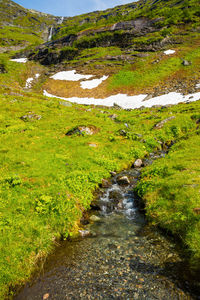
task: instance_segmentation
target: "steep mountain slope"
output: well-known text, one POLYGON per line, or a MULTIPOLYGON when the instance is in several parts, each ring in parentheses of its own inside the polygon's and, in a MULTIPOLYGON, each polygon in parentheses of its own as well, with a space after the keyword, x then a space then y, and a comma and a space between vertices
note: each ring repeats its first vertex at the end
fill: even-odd
POLYGON ((46 41, 49 33, 49 29, 52 24, 56 24, 59 18, 54 17, 54 16, 23 8, 23 7, 10 0, 0 0, 0 16, 1 14, 0 23, 0 39, 1 53, 4 50, 9 50, 9 46, 16 46, 10 49, 18 50, 16 49, 23 48, 31 44, 39 44, 46 41))
MULTIPOLYGON (((125 92, 131 94, 146 92, 144 90, 154 94, 178 90, 183 92, 192 91, 198 82, 199 74, 199 70, 198 66, 200 55, 199 47, 200 35, 200 9, 198 4, 198 0, 177 1, 173 0, 145 1, 143 0, 138 2, 120 6, 101 12, 95 12, 71 18, 65 18, 63 22, 57 26, 54 26, 52 40, 42 45, 27 53, 29 59, 37 61, 46 66, 53 66, 53 70, 58 69, 64 70, 73 68, 88 72, 92 72, 97 75, 111 75, 104 85, 104 89, 95 94, 104 97, 119 92, 125 92), (163 51, 171 48, 174 50, 174 55, 163 55, 163 51), (144 76, 144 69, 147 73, 144 76)), ((56 83, 51 81, 47 86, 53 94, 56 89, 58 96, 77 96, 72 93, 66 93, 64 86, 52 88, 56 83)), ((25 54, 19 52, 18 57, 25 54)))

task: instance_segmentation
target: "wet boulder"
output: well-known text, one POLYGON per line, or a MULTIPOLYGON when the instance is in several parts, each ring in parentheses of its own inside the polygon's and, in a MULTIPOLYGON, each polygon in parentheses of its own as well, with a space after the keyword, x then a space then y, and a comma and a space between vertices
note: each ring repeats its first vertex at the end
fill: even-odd
POLYGON ((128 177, 126 176, 121 176, 117 178, 117 183, 120 185, 126 185, 130 184, 130 181, 128 177))
POLYGON ((103 179, 102 180, 101 187, 104 188, 109 188, 111 186, 111 182, 109 180, 103 179))
POLYGON ((119 192, 121 191, 115 190, 113 190, 109 192, 109 199, 114 203, 117 205, 119 202, 123 201, 123 195, 119 192))
POLYGON ((93 215, 91 216, 90 217, 90 221, 95 222, 97 222, 101 220, 100 217, 96 216, 97 215, 93 215))

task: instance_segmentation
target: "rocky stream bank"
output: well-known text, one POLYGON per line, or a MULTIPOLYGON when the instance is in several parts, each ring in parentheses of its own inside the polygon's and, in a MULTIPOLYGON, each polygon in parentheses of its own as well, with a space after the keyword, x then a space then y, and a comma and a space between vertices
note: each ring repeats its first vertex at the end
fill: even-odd
MULTIPOLYGON (((140 208, 140 200, 133 191, 140 176, 141 168, 141 161, 138 160, 132 168, 119 174, 112 173, 111 181, 102 181, 102 187, 98 192, 87 217, 82 219, 83 228, 80 232, 80 237, 68 241, 64 241, 47 260, 38 277, 26 285, 14 300, 52 299, 60 300, 69 299, 200 299, 198 291, 199 283, 197 277, 191 274, 180 250, 180 246, 175 239, 152 227, 148 224, 140 208)), ((151 164, 153 160, 162 158, 166 153, 162 152, 151 154, 149 158, 142 162, 143 165, 151 164)))

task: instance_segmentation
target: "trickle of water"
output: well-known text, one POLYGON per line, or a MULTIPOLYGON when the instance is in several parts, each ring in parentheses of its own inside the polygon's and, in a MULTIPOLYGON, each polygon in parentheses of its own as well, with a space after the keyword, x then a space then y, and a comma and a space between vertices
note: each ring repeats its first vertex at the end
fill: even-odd
POLYGON ((26 285, 18 296, 14 300, 31 300, 44 299, 44 295, 49 295, 49 299, 59 300, 74 299, 135 299, 145 299, 149 300, 164 299, 168 300, 175 299, 198 299, 200 284, 193 279, 192 283, 187 267, 179 255, 174 242, 161 234, 158 230, 152 229, 146 222, 144 216, 139 213, 135 203, 136 198, 133 192, 133 188, 137 181, 140 173, 139 170, 131 169, 113 177, 112 184, 109 188, 100 191, 98 203, 100 209, 99 213, 91 212, 98 215, 100 220, 86 226, 85 229, 89 231, 90 235, 83 238, 79 238, 61 243, 61 246, 50 256, 45 265, 42 274, 31 283, 26 285), (130 181, 130 185, 120 185, 117 179, 121 176, 127 176, 130 181))

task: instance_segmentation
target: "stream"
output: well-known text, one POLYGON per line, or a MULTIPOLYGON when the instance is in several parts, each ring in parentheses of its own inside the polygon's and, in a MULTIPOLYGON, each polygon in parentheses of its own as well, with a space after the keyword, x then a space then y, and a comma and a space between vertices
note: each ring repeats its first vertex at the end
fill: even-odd
MULTIPOLYGON (((48 299, 58 300, 71 299, 124 299, 128 300, 147 299, 200 299, 200 285, 197 276, 191 275, 180 251, 180 245, 171 237, 167 236, 158 229, 153 228, 146 221, 144 216, 137 207, 138 199, 133 190, 140 175, 141 168, 133 168, 113 176, 110 187, 100 189, 98 196, 90 215, 93 222, 83 226, 82 237, 75 238, 70 241, 64 241, 48 258, 39 275, 31 282, 26 285, 14 299, 19 300, 48 299), (122 184, 124 176, 129 178, 130 184, 122 184)), ((152 154, 146 162, 148 164, 166 154, 161 152, 156 155, 152 154)))

